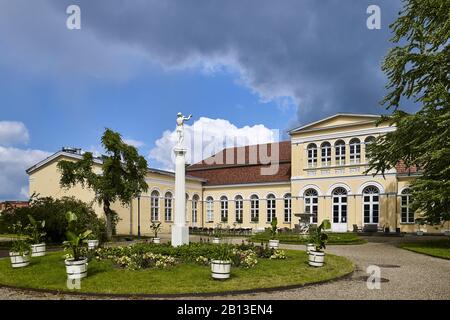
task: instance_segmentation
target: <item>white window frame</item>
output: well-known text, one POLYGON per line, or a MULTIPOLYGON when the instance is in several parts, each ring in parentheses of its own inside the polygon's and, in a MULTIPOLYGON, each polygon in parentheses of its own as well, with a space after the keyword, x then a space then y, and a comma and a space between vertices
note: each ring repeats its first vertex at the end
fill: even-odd
POLYGON ((292 197, 289 193, 284 196, 284 222, 287 223, 291 223, 292 217, 292 197))
POLYGON ((313 143, 312 143, 308 145, 307 150, 308 168, 312 168, 317 167, 318 156, 317 158, 318 152, 317 145, 313 143))
POLYGON ((236 222, 240 221, 242 224, 243 220, 243 200, 242 196, 236 196, 235 199, 235 220, 236 222))
POLYGON ((365 187, 362 192, 362 201, 363 209, 362 207, 363 219, 363 224, 375 224, 379 225, 380 221, 381 213, 380 202, 381 204, 380 197, 380 189, 376 186, 372 185, 368 185, 370 186, 365 187), (378 210, 377 219, 379 221, 374 222, 374 211, 375 213, 374 206, 376 205, 378 206, 378 210), (368 205, 369 207, 369 222, 366 222, 366 214, 365 206, 368 205), (367 192, 371 189, 372 189, 372 191, 376 189, 378 191, 376 192, 367 192), (374 200, 374 197, 378 197, 378 201, 374 200), (370 197, 368 201, 367 202, 366 197, 370 197))
POLYGON ((207 197, 206 202, 207 223, 208 222, 214 222, 214 199, 211 197, 207 197))
POLYGON ((167 222, 171 222, 173 217, 173 196, 171 192, 166 192, 164 200, 165 210, 165 221, 167 222))
POLYGON ((151 221, 153 222, 155 221, 159 221, 159 199, 160 195, 158 191, 157 192, 156 190, 151 193, 150 203, 151 201, 151 221))
POLYGON ((276 216, 276 199, 275 195, 271 194, 270 193, 267 197, 266 201, 267 207, 266 206, 267 211, 266 212, 267 214, 266 218, 266 222, 271 223, 276 216))
POLYGON ((401 192, 400 200, 400 204, 401 212, 400 210, 401 216, 401 223, 404 224, 414 224, 415 222, 415 217, 414 212, 411 212, 410 204, 411 200, 411 191, 408 187, 401 192), (404 219, 403 214, 403 210, 405 210, 406 216, 406 222, 404 219), (404 204, 404 199, 406 200, 406 204, 404 204))
POLYGON ((304 191, 304 212, 312 215, 310 218, 310 223, 313 224, 317 224, 318 220, 318 193, 315 189, 311 188, 308 189, 304 191))
POLYGON ((228 221, 228 199, 226 196, 222 196, 220 199, 220 204, 221 210, 220 208, 221 216, 221 222, 225 222, 224 221, 225 219, 227 223, 228 221))
POLYGON ((192 202, 192 223, 197 223, 198 221, 198 207, 199 197, 195 195, 194 196, 192 202))
POLYGON ((346 161, 346 148, 345 141, 341 140, 338 140, 335 144, 335 159, 336 165, 342 166, 340 165, 345 165, 346 161))
POLYGON ((354 138, 352 139, 351 139, 349 144, 350 156, 350 164, 357 164, 361 163, 361 142, 358 138, 354 138))
POLYGON ((253 195, 250 197, 251 215, 251 221, 254 222, 256 217, 256 221, 259 221, 259 202, 259 198, 257 195, 253 195))
POLYGON ((323 142, 321 145, 321 166, 325 167, 327 166, 331 166, 331 157, 332 147, 330 143, 328 142, 323 142))

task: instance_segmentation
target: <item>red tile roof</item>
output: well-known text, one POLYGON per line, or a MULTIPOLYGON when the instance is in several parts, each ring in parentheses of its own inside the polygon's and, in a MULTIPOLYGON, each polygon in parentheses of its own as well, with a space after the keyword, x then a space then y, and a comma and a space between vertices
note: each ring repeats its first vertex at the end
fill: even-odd
POLYGON ((286 141, 278 143, 240 147, 228 148, 223 150, 217 154, 187 168, 188 175, 199 177, 207 180, 206 185, 223 185, 261 183, 280 182, 289 182, 291 177, 291 141, 286 141), (274 175, 262 175, 261 168, 278 165, 278 169, 274 175), (278 157, 271 158, 273 149, 275 153, 278 146, 278 157), (268 163, 269 159, 273 162, 268 163))
POLYGON ((400 161, 395 167, 398 174, 411 174, 416 173, 419 171, 417 167, 416 166, 412 166, 408 167, 405 165, 403 161, 400 161))

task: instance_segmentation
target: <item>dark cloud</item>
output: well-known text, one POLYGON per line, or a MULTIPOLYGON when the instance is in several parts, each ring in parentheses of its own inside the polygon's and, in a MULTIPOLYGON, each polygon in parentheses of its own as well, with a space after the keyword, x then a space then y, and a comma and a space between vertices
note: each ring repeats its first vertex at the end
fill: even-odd
MULTIPOLYGON (((46 53, 53 51, 59 68, 71 65, 68 61, 74 61, 81 70, 89 70, 94 74, 108 77, 116 70, 121 75, 134 66, 133 62, 142 59, 170 68, 183 68, 195 66, 223 65, 238 71, 241 77, 240 81, 260 95, 261 99, 286 102, 286 97, 291 97, 298 110, 297 118, 288 125, 308 122, 336 112, 380 113, 384 110, 378 104, 384 94, 385 77, 380 73, 380 64, 390 45, 388 41, 390 37, 388 25, 394 21, 401 6, 400 0, 369 1, 365 0, 284 0, 280 1, 258 0, 237 1, 207 0, 188 1, 184 0, 146 1, 142 0, 128 1, 97 0, 65 1, 34 1, 41 4, 50 18, 44 18, 40 29, 47 27, 45 38, 35 42, 46 53), (62 21, 65 17, 65 7, 75 3, 81 6, 82 14, 82 30, 75 35, 64 30, 62 21), (382 30, 368 30, 366 26, 367 7, 372 4, 380 5, 382 15, 382 30)), ((0 7, 13 7, 16 2, 0 1, 0 7)), ((10 38, 12 43, 17 40, 10 38)), ((10 17, 9 23, 14 23, 10 17)))

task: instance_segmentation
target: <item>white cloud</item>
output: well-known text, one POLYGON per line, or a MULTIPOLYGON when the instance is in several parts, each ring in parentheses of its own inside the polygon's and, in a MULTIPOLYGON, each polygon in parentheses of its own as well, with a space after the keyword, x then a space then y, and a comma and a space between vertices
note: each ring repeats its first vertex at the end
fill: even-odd
POLYGON ((29 140, 29 134, 27 129, 22 122, 8 121, 0 121, 0 145, 7 146, 18 144, 26 144, 29 140))
MULTIPOLYGON (((239 128, 227 120, 202 117, 191 125, 185 125, 185 144, 188 148, 188 152, 186 156, 186 161, 190 163, 196 163, 220 151, 226 147, 250 145, 279 141, 279 132, 268 128, 263 125, 247 126, 239 128)), ((177 141, 177 136, 175 131, 165 131, 162 136, 155 143, 155 147, 149 151, 149 158, 156 161, 162 169, 173 170, 174 166, 173 155, 173 150, 177 141)), ((150 166, 155 166, 151 162, 150 166)))
POLYGON ((49 156, 50 153, 38 150, 22 149, 0 146, 0 200, 2 199, 7 200, 26 199, 28 195, 28 177, 25 171, 27 169, 33 165, 49 156))

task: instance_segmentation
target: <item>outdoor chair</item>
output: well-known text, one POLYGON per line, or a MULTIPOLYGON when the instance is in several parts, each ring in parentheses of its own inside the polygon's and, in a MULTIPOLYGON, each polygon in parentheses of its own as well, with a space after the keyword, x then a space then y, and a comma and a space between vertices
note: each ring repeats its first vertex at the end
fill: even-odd
POLYGON ((353 232, 362 232, 363 230, 364 229, 355 224, 353 224, 353 232))

